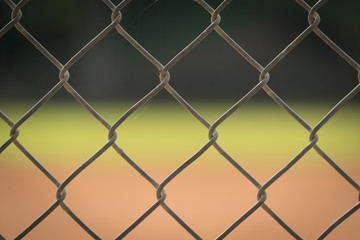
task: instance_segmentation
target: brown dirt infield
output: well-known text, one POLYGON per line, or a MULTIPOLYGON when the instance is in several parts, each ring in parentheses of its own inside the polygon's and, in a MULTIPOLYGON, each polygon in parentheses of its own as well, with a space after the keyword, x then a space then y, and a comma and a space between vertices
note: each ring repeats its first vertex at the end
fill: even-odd
MULTIPOLYGON (((191 171, 185 171, 165 187, 167 194, 166 203, 204 239, 214 239, 251 207, 256 203, 257 189, 235 170, 210 168, 205 170, 195 168, 191 171)), ((304 239, 316 239, 331 223, 357 203, 359 195, 354 188, 329 167, 324 170, 316 168, 297 168, 288 172, 267 189, 267 205, 304 239)), ((155 189, 135 172, 108 168, 90 169, 83 173, 67 187, 67 195, 65 202, 83 221, 103 239, 114 239, 119 234, 156 201, 155 189)), ((0 207, 0 233, 8 239, 13 239, 55 201, 56 187, 35 169, 1 168, 0 175, 1 202, 0 207)), ((194 239, 160 207, 156 210, 124 239, 194 239)), ((23 239, 92 239, 59 207, 54 212, 23 239)), ((226 239, 294 239, 284 230, 263 210, 259 209, 234 230, 226 239)), ((327 239, 360 239, 360 212, 357 212, 331 233, 327 239)), ((254 175, 262 183, 274 174, 260 167, 254 175)), ((156 170, 150 173, 158 181, 169 175, 169 171, 156 170)), ((349 174, 358 182, 360 167, 347 169, 349 174)), ((53 173, 60 181, 70 174, 64 170, 58 170, 53 173)))

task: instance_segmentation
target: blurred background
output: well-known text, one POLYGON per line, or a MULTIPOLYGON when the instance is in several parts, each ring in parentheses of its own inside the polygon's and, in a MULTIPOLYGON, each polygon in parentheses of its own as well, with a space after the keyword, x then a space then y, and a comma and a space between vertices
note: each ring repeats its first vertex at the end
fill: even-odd
MULTIPOLYGON (((165 202, 205 239, 214 239, 257 202, 258 189, 212 147, 166 186, 168 196, 165 202)), ((114 151, 110 148, 68 185, 66 203, 88 226, 105 239, 113 239, 131 224, 156 201, 155 189, 114 151)), ((218 127, 219 137, 217 141, 233 158, 261 184, 265 183, 301 151, 309 142, 309 132, 261 91, 218 127)), ((164 90, 119 125, 117 144, 141 167, 159 183, 208 142, 208 130, 164 90)), ((70 85, 111 125, 135 103, 159 84, 158 70, 114 30, 70 68, 70 85)), ((267 203, 280 217, 305 239, 315 239, 338 218, 358 202, 358 191, 312 149, 293 167, 269 187, 267 203)), ((76 169, 108 142, 108 130, 94 118, 63 89, 62 89, 19 127, 20 134, 17 140, 61 183, 76 169)), ((270 72, 271 78, 268 85, 313 128, 332 107, 358 84, 358 73, 312 32, 270 72)), ((211 124, 258 83, 259 73, 220 37, 214 31, 170 70, 170 85, 211 124)), ((221 28, 264 67, 302 32, 308 27, 307 12, 295 1, 275 0, 233 1, 221 13, 221 28)), ((211 16, 195 2, 190 0, 132 0, 122 11, 121 26, 139 43, 164 65, 199 35, 210 23, 211 16)), ((51 54, 64 64, 111 22, 111 10, 100 0, 75 1, 67 0, 57 1, 31 0, 23 7, 21 23, 51 54)), ((0 110, 15 123, 59 81, 59 71, 13 27, 0 40, 0 110)), ((12 240, 55 202, 57 187, 12 144, 0 154, 0 234, 12 240)), ((319 130, 319 146, 356 181, 360 182, 359 169, 360 115, 359 94, 319 130)), ((357 62, 360 58, 359 1, 329 1, 318 11, 321 17, 319 28, 357 62)), ((162 209, 158 208, 129 235, 128 239, 194 239, 162 209)), ((92 239, 59 207, 28 235, 26 239, 92 239)), ((259 209, 231 233, 228 239, 289 239, 290 235, 265 212, 259 209)), ((333 232, 330 239, 359 239, 360 213, 356 213, 333 232)), ((0 1, 0 29, 11 20, 11 10, 4 1, 0 1)), ((0 119, 0 146, 8 140, 10 127, 0 119)), ((207 0, 208 4, 214 8, 220 4, 220 0, 207 0)))
MULTIPOLYGON (((112 100, 117 99, 139 99, 158 83, 158 71, 114 30, 70 69, 71 76, 70 83, 86 99, 112 100)), ((171 70, 171 85, 186 99, 219 99, 236 100, 247 92, 257 83, 259 73, 227 44, 223 39, 213 32, 171 70)), ((353 69, 314 34, 310 34, 301 44, 270 72, 271 76, 270 87, 285 100, 337 100, 343 96, 358 83, 357 74, 353 69)), ((221 14, 222 20, 220 26, 261 65, 265 66, 308 26, 306 11, 294 1, 282 1, 233 1, 221 14)), ((194 1, 139 0, 129 3, 124 10, 121 24, 126 31, 164 65, 186 46, 210 24, 210 15, 194 1)), ((110 23, 110 11, 102 1, 91 0, 86 2, 65 0, 66 1, 32 1, 24 7, 21 23, 45 48, 64 64, 91 39, 110 23)), ((12 29, 0 39, 0 74, 1 82, 0 95, 1 99, 18 98, 39 98, 58 81, 58 70, 46 59, 16 30, 12 29)), ((346 1, 341 4, 330 1, 319 10, 321 17, 320 27, 326 34, 355 60, 359 59, 360 52, 358 44, 360 36, 357 12, 359 5, 358 1, 346 1)), ((3 26, 10 21, 11 11, 5 2, 0 2, 0 25, 3 26)), ((207 1, 214 9, 221 1, 207 1)), ((308 1, 311 6, 316 1, 308 1)), ((258 94, 257 99, 265 96, 258 94)))

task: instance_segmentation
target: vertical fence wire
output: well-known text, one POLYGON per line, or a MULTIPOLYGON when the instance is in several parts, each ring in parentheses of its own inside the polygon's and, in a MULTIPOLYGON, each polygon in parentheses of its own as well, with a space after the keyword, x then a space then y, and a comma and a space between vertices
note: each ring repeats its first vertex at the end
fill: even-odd
MULTIPOLYGON (((158 208, 162 208, 195 239, 203 238, 173 210, 166 203, 166 186, 210 148, 214 148, 253 185, 258 189, 257 202, 219 235, 216 239, 223 239, 245 220, 260 208, 264 209, 293 239, 303 239, 295 230, 296 226, 290 226, 273 210, 266 203, 267 197, 266 190, 296 164, 309 150, 313 149, 353 187, 360 192, 360 185, 353 179, 329 156, 317 145, 319 137, 318 132, 342 107, 360 91, 360 83, 336 104, 313 128, 300 116, 267 85, 270 80, 270 72, 311 33, 314 33, 358 73, 358 81, 360 81, 360 65, 353 59, 319 29, 320 16, 317 12, 327 1, 321 0, 312 6, 301 0, 295 0, 308 14, 308 26, 274 58, 264 67, 220 27, 221 19, 220 15, 223 10, 231 6, 231 0, 225 0, 214 10, 205 0, 193 0, 209 13, 210 23, 199 35, 168 62, 163 64, 132 37, 121 25, 122 17, 122 11, 132 0, 124 0, 116 6, 111 0, 102 0, 111 12, 111 22, 98 34, 64 64, 63 64, 54 56, 34 37, 21 24, 23 7, 29 4, 30 0, 22 0, 16 4, 10 0, 3 0, 12 10, 10 21, 0 30, 0 38, 4 36, 9 30, 14 28, 20 33, 50 62, 59 70, 59 82, 48 92, 17 121, 13 122, 5 113, 0 111, 0 117, 11 129, 9 138, 0 147, 0 154, 13 143, 57 188, 56 201, 47 210, 18 235, 15 239, 22 239, 57 208, 61 208, 85 231, 94 239, 102 239, 85 222, 81 220, 71 208, 64 203, 66 196, 66 187, 83 171, 111 147, 137 172, 154 187, 157 197, 157 201, 127 228, 120 233, 116 239, 122 239, 126 236, 158 208), (216 129, 235 112, 262 90, 268 95, 268 97, 272 100, 304 128, 309 132, 309 143, 271 178, 262 184, 248 172, 228 153, 217 142, 218 134, 216 129), (166 91, 185 109, 208 130, 208 141, 161 182, 157 182, 143 169, 116 143, 118 127, 136 111, 162 91, 166 91), (88 52, 108 35, 111 31, 115 31, 133 46, 148 61, 159 71, 159 83, 141 99, 130 108, 111 126, 69 83, 71 68, 88 52), (17 140, 20 133, 19 128, 52 98, 62 88, 66 89, 70 95, 84 107, 108 132, 108 141, 95 153, 61 183, 17 140), (254 87, 225 112, 212 124, 197 112, 170 84, 170 75, 171 69, 199 44, 213 31, 217 34, 238 54, 248 62, 259 74, 258 83, 254 82, 254 87)), ((358 203, 333 222, 317 239, 324 239, 338 226, 360 208, 360 195, 358 203)), ((0 239, 4 239, 0 232, 0 239)))

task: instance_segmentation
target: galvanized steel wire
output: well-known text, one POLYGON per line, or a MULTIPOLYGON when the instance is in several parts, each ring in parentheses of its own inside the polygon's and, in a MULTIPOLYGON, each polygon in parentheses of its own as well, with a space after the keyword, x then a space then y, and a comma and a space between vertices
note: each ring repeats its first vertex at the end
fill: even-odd
MULTIPOLYGON (((113 148, 126 162, 155 188, 157 201, 126 229, 119 233, 117 239, 122 239, 134 229, 156 209, 161 207, 173 218, 195 239, 203 238, 172 209, 166 204, 166 186, 183 171, 211 147, 215 149, 258 189, 257 202, 219 235, 217 239, 223 239, 252 214, 260 208, 264 209, 275 221, 295 239, 303 239, 296 231, 296 226, 290 226, 266 204, 267 197, 266 190, 299 161, 312 148, 353 187, 360 192, 360 185, 354 180, 327 155, 317 144, 319 137, 317 133, 342 107, 360 91, 360 83, 353 89, 326 114, 313 128, 300 116, 267 85, 270 80, 270 71, 276 67, 293 49, 313 32, 325 43, 351 66, 358 74, 358 78, 360 82, 360 65, 331 40, 319 27, 320 21, 320 16, 317 12, 327 1, 321 0, 311 7, 304 0, 296 0, 299 6, 308 12, 308 26, 287 46, 265 66, 261 65, 220 27, 221 20, 220 13, 230 4, 232 0, 225 0, 215 10, 203 0, 195 0, 203 9, 209 13, 210 23, 194 40, 178 53, 167 63, 163 64, 134 39, 121 25, 122 11, 132 0, 125 0, 116 5, 109 0, 102 0, 111 11, 111 22, 96 36, 64 64, 63 64, 54 56, 28 31, 21 25, 22 9, 31 0, 23 0, 16 4, 10 0, 3 0, 12 10, 11 16, 8 23, 0 30, 0 37, 4 36, 10 29, 15 28, 45 57, 59 70, 59 82, 16 122, 8 118, 5 113, 0 112, 0 117, 11 129, 9 139, 0 146, 0 155, 9 145, 13 144, 57 187, 56 200, 47 210, 17 236, 16 239, 22 239, 57 208, 61 208, 85 231, 96 240, 102 238, 85 224, 64 202, 66 195, 66 187, 83 171, 108 149, 113 148), (116 129, 139 108, 143 106, 161 91, 166 91, 185 109, 204 126, 208 129, 208 142, 183 163, 161 182, 157 182, 115 143, 117 136, 116 129), (261 91, 265 91, 267 95, 304 128, 309 132, 309 143, 271 178, 262 184, 251 175, 230 155, 217 142, 218 134, 216 129, 237 110, 261 91), (112 126, 99 114, 92 107, 70 84, 70 75, 71 67, 106 36, 114 30, 125 39, 159 71, 159 84, 149 92, 124 113, 112 126), (61 184, 17 139, 20 133, 19 128, 23 124, 63 87, 96 119, 108 130, 108 141, 65 180, 61 184), (247 93, 212 124, 199 114, 170 84, 170 70, 199 44, 212 32, 215 32, 253 67, 259 72, 258 83, 247 93)), ((340 224, 360 208, 360 194, 358 203, 333 222, 317 239, 324 239, 340 224)), ((4 239, 0 232, 0 239, 4 239)))

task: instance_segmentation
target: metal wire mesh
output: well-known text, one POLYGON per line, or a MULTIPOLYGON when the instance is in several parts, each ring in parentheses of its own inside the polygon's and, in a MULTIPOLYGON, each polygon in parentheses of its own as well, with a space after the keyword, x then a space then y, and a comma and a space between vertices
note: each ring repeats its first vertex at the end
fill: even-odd
MULTIPOLYGON (((0 38, 6 34, 10 29, 15 28, 49 61, 59 70, 59 82, 48 92, 23 116, 15 123, 0 111, 0 117, 11 129, 9 139, 0 146, 0 154, 13 143, 57 188, 57 200, 38 218, 15 238, 22 239, 57 208, 61 208, 85 231, 95 239, 101 239, 99 235, 83 222, 64 202, 66 195, 66 187, 83 171, 111 147, 145 179, 156 189, 157 201, 124 231, 120 233, 116 239, 123 239, 156 209, 161 207, 173 218, 195 239, 203 239, 176 212, 167 205, 165 187, 210 148, 214 148, 258 189, 257 202, 216 238, 222 240, 246 219, 260 208, 264 209, 275 221, 295 239, 303 238, 266 204, 267 195, 266 190, 298 162, 312 148, 353 187, 360 192, 360 185, 354 180, 327 155, 317 144, 319 137, 317 133, 343 106, 360 91, 360 83, 353 89, 326 114, 321 121, 312 127, 283 101, 267 84, 270 79, 270 72, 311 33, 314 33, 356 71, 360 81, 360 65, 347 54, 319 29, 320 17, 317 12, 327 1, 321 0, 311 7, 304 0, 296 0, 299 6, 308 12, 308 27, 274 58, 265 67, 260 64, 223 30, 220 26, 221 19, 220 14, 229 4, 232 0, 225 0, 215 10, 203 0, 195 0, 204 10, 208 12, 211 20, 209 25, 194 40, 178 53, 167 63, 163 64, 158 60, 133 38, 121 25, 122 11, 132 0, 125 0, 116 6, 109 0, 102 0, 111 11, 111 23, 64 64, 63 64, 54 56, 21 25, 22 9, 30 0, 23 0, 16 4, 10 0, 4 0, 12 10, 11 19, 0 31, 0 38), (238 162, 217 143, 218 134, 216 129, 238 109, 262 90, 287 113, 309 132, 309 143, 271 178, 262 184, 245 170, 238 162), (204 126, 208 129, 208 142, 183 163, 161 182, 157 182, 115 143, 117 136, 116 129, 139 108, 146 104, 161 91, 166 91, 185 109, 204 126), (160 83, 129 109, 112 125, 96 112, 70 84, 70 69, 89 51, 114 29, 123 37, 159 71, 160 83), (97 120, 108 130, 108 142, 78 168, 63 182, 59 182, 17 139, 20 133, 18 128, 23 124, 63 87, 97 120), (199 114, 170 84, 170 73, 172 68, 208 36, 212 31, 216 33, 254 68, 259 72, 259 82, 248 92, 212 124, 199 114)), ((360 195, 359 202, 341 216, 317 238, 324 239, 340 224, 360 208, 360 195)), ((4 239, 0 232, 0 239, 4 239)))

